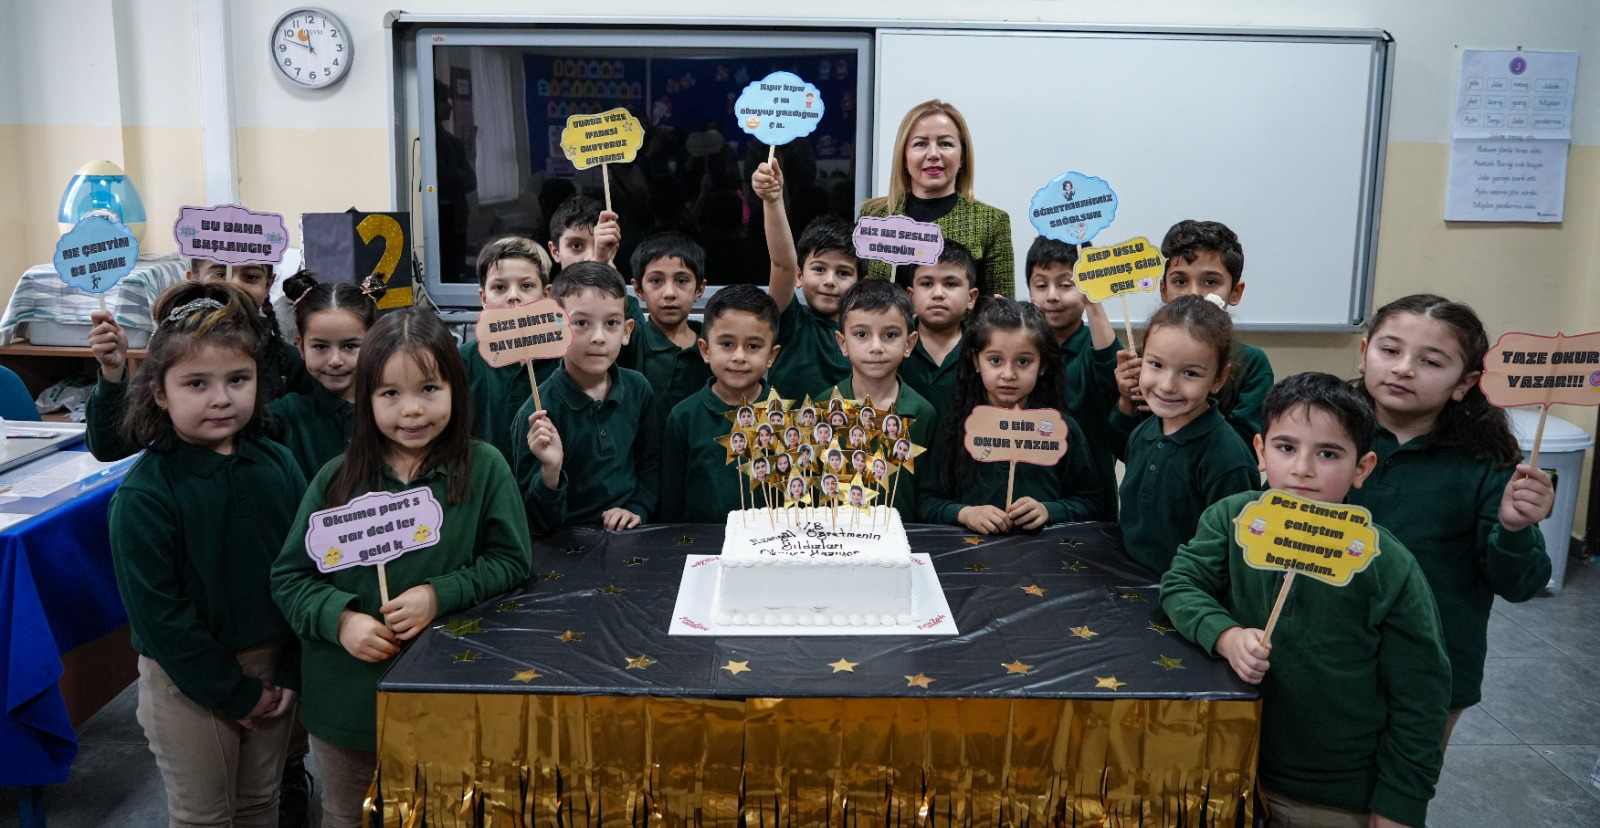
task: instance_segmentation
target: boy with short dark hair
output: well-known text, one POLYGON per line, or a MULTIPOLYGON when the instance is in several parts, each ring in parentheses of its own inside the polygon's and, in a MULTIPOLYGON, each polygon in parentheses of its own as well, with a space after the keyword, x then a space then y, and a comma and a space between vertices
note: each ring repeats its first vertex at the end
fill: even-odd
MULTIPOLYGON (((509 463, 513 461, 514 428, 520 420, 515 414, 532 396, 527 364, 519 362, 497 367, 489 365, 479 353, 477 339, 470 338, 458 348, 466 367, 472 410, 472 435, 498 448, 509 463)), ((545 297, 548 288, 551 263, 544 251, 535 241, 524 237, 507 236, 484 245, 477 258, 476 269, 480 299, 485 310, 506 308, 530 303, 545 297)), ((556 369, 559 359, 537 360, 533 365, 535 382, 543 382, 556 369)))
POLYGON ((663 232, 644 238, 631 256, 634 289, 649 313, 648 319, 636 319, 633 335, 625 349, 622 363, 644 375, 655 392, 660 410, 668 413, 678 403, 703 387, 712 375, 697 346, 701 325, 688 319, 693 306, 705 290, 705 251, 689 236, 677 232, 663 232))
POLYGON ((744 479, 728 458, 728 452, 717 440, 730 434, 735 424, 727 415, 736 408, 766 399, 769 387, 763 378, 781 349, 776 343, 780 313, 772 298, 753 285, 734 285, 722 289, 707 302, 699 347, 713 377, 702 389, 679 403, 668 416, 662 442, 660 520, 666 522, 719 523, 754 495, 743 494, 744 479))
POLYGON ((570 346, 550 376, 539 387, 545 409, 536 411, 531 397, 519 408, 514 423, 512 466, 522 491, 531 531, 544 534, 563 524, 600 524, 607 530, 631 529, 646 521, 657 503, 660 452, 655 393, 642 375, 615 363, 634 326, 625 309, 626 287, 619 273, 608 265, 583 261, 563 269, 552 285, 552 295, 563 307, 571 337, 570 346))
POLYGON ((549 223, 549 251, 558 268, 584 261, 593 261, 612 264, 622 241, 617 213, 605 210, 602 202, 591 196, 576 193, 564 200, 551 216, 549 223))
POLYGON ((936 263, 932 265, 918 265, 897 267, 897 283, 910 293, 916 316, 917 343, 900 367, 900 378, 939 411, 948 411, 953 401, 956 370, 965 333, 964 316, 974 308, 978 297, 976 260, 963 244, 947 238, 936 263))
MULTIPOLYGON (((1450 670, 1433 596, 1414 557, 1389 531, 1377 526, 1380 553, 1343 588, 1299 577, 1269 646, 1261 640, 1284 574, 1249 567, 1234 537, 1234 519, 1259 493, 1243 492, 1217 502, 1203 513, 1195 538, 1182 546, 1161 582, 1163 608, 1184 636, 1227 660, 1243 681, 1260 685, 1263 698, 1259 770, 1261 790, 1274 824, 1423 826, 1443 759, 1442 746, 1451 688, 1450 670)), ((1371 405, 1360 393, 1330 374, 1309 373, 1292 376, 1274 387, 1264 402, 1265 431, 1253 440, 1259 463, 1271 486, 1309 499, 1339 503, 1372 472, 1378 458, 1370 449, 1376 426, 1371 405)))

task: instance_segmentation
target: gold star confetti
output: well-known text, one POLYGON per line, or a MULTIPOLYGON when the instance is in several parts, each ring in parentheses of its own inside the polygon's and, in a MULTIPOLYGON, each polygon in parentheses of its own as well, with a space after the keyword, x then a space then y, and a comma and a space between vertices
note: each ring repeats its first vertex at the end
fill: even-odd
POLYGON ((459 663, 464 662, 472 662, 476 660, 478 653, 472 650, 468 650, 463 652, 454 654, 453 655, 454 660, 459 663))
POLYGON ((1147 628, 1160 634, 1164 635, 1169 632, 1173 631, 1173 627, 1157 622, 1152 621, 1147 628))
POLYGON ((986 565, 980 562, 973 562, 966 565, 965 569, 975 572, 981 572, 987 569, 986 565))
POLYGON ((557 572, 552 570, 539 576, 541 581, 553 581, 558 579, 563 576, 557 572))
POLYGON ((685 545, 692 544, 695 540, 692 536, 686 535, 681 535, 675 538, 675 543, 679 545, 685 545))
POLYGON ((484 631, 480 621, 476 619, 468 621, 457 618, 444 625, 439 629, 458 639, 473 633, 483 633, 484 631))
POLYGON ((1071 537, 1059 540, 1058 544, 1073 548, 1077 548, 1082 542, 1079 538, 1069 538, 1071 537))
POLYGON ((905 676, 908 682, 908 686, 915 686, 927 689, 936 679, 927 676, 919 672, 918 674, 905 676))
POLYGON ((1081 571, 1085 568, 1081 562, 1075 560, 1071 561, 1063 562, 1062 569, 1076 572, 1081 571))
POLYGON ((1022 664, 1019 660, 1014 660, 1012 663, 1000 665, 1005 668, 1008 674, 1026 674, 1032 669, 1033 665, 1022 664))
POLYGON ((627 566, 638 566, 646 563, 648 559, 636 556, 631 558, 630 558, 625 562, 627 566))
POLYGON ((585 551, 586 547, 582 545, 569 545, 571 546, 564 547, 562 551, 567 554, 571 555, 580 554, 585 551))
POLYGON ((612 584, 600 589, 600 592, 607 595, 617 595, 625 591, 614 584, 612 584))
POLYGON ((961 538, 966 543, 972 545, 978 545, 983 542, 983 538, 971 536, 961 538))
POLYGON ((1140 603, 1147 602, 1146 596, 1138 593, 1123 593, 1120 597, 1132 603, 1140 603))
POLYGON ((1043 597, 1046 591, 1045 589, 1035 584, 1020 588, 1025 592, 1036 597, 1043 597))
POLYGON ((511 680, 527 683, 536 678, 542 678, 542 675, 535 669, 530 669, 514 673, 511 680))
POLYGON ((1087 626, 1080 626, 1071 628, 1071 634, 1077 637, 1087 640, 1099 635, 1087 626))
POLYGON ((581 640, 584 634, 583 632, 579 632, 568 630, 562 634, 554 637, 564 643, 573 643, 581 640))
POLYGON ((1127 683, 1118 681, 1114 675, 1109 677, 1104 677, 1096 676, 1096 689, 1109 689, 1116 691, 1127 683))
POLYGON ((721 667, 720 669, 730 672, 731 675, 737 675, 743 672, 754 672, 748 665, 749 661, 734 661, 730 659, 727 664, 721 667))
POLYGON ((520 610, 523 605, 515 602, 504 602, 497 605, 497 610, 500 612, 514 612, 520 610))
POLYGON ((1162 655, 1154 663, 1168 670, 1177 669, 1185 669, 1180 659, 1169 657, 1162 655))
POLYGON ((644 655, 635 658, 631 658, 627 659, 627 669, 638 669, 643 670, 658 662, 644 655))
POLYGON ((834 673, 843 672, 853 672, 855 667, 859 665, 859 662, 851 662, 841 657, 838 661, 828 664, 834 673))

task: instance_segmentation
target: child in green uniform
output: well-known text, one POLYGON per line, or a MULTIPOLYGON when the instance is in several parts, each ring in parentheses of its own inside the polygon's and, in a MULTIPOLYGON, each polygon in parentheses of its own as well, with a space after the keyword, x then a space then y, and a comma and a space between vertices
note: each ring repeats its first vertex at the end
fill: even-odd
POLYGON ((1042 310, 1062 352, 1066 370, 1067 409, 1084 431, 1106 503, 1110 504, 1109 519, 1116 518, 1117 484, 1108 419, 1117 406, 1116 355, 1121 346, 1101 304, 1090 302, 1076 283, 1077 246, 1040 236, 1030 246, 1025 261, 1030 300, 1042 310))
POLYGON ((689 319, 690 310, 705 290, 705 250, 683 233, 664 232, 643 239, 632 255, 633 286, 649 313, 648 319, 636 318, 633 332, 619 362, 645 376, 654 392, 661 412, 669 412, 679 402, 699 390, 712 376, 698 349, 700 324, 689 319))
POLYGON ((618 214, 605 209, 601 201, 589 195, 575 194, 565 199, 552 214, 549 223, 549 253, 558 268, 586 261, 613 264, 622 243, 618 214))
POLYGON ((733 285, 720 290, 707 302, 699 347, 714 377, 703 389, 679 403, 668 416, 661 445, 660 520, 666 522, 720 523, 749 500, 753 509, 755 493, 746 494, 744 480, 718 438, 729 437, 736 423, 727 415, 738 407, 741 426, 755 423, 750 404, 766 399, 769 387, 763 378, 776 357, 779 311, 771 298, 753 285, 733 285))
MULTIPOLYGON (((519 362, 498 367, 490 366, 479 353, 477 339, 469 339, 457 349, 466 368, 471 418, 471 436, 495 446, 510 463, 515 413, 532 395, 532 382, 545 380, 560 361, 554 359, 536 361, 533 366, 534 380, 530 381, 528 364, 519 362)), ((480 251, 476 266, 480 297, 484 309, 497 309, 532 303, 546 296, 551 263, 543 249, 531 239, 513 236, 501 238, 484 246, 480 251)))
POLYGON ((656 506, 660 459, 660 416, 656 410, 655 393, 642 373, 616 366, 617 355, 635 327, 625 311, 626 286, 617 270, 601 263, 583 262, 562 269, 551 289, 565 311, 572 339, 562 362, 539 389, 545 409, 536 411, 530 397, 515 418, 513 465, 533 532, 546 533, 563 524, 599 523, 608 530, 631 529, 643 523, 656 506))
POLYGON ((1374 404, 1379 427, 1375 447, 1381 462, 1372 479, 1352 500, 1371 509, 1376 521, 1392 523, 1416 556, 1437 600, 1452 668, 1451 729, 1463 710, 1480 701, 1490 611, 1496 595, 1513 602, 1529 601, 1550 581, 1551 566, 1538 523, 1549 514, 1555 493, 1547 472, 1521 463, 1521 453, 1503 412, 1490 404, 1477 385, 1490 339, 1472 308, 1432 295, 1411 295, 1380 307, 1362 344, 1361 387, 1374 404))
POLYGON ((362 801, 376 767, 376 683, 391 659, 437 617, 476 605, 522 581, 531 567, 530 535, 515 480, 500 452, 472 438, 463 412, 469 408, 465 368, 448 331, 431 311, 408 307, 380 318, 365 338, 355 386, 356 424, 348 452, 322 469, 310 485, 272 571, 273 594, 301 641, 303 658, 302 722, 310 734, 323 782, 324 828, 360 826, 362 801), (378 574, 372 567, 356 566, 321 574, 304 547, 308 521, 315 511, 343 505, 370 491, 399 492, 425 485, 444 508, 436 545, 385 562, 390 601, 382 601, 378 574))
POLYGON ((1259 476, 1252 453, 1227 424, 1211 398, 1227 381, 1233 337, 1231 321, 1225 311, 1199 296, 1182 296, 1158 309, 1151 317, 1144 340, 1140 376, 1141 398, 1155 415, 1141 420, 1135 419, 1136 402, 1130 395, 1119 399, 1113 449, 1127 464, 1121 488, 1121 523, 1125 548, 1134 560, 1158 573, 1165 573, 1177 548, 1192 536, 1195 522, 1208 506, 1229 495, 1258 488, 1259 476))
MULTIPOLYGON (((1228 661, 1242 681, 1260 685, 1263 699, 1258 779, 1274 826, 1422 826, 1440 769, 1450 674, 1433 599, 1417 562, 1393 534, 1377 525, 1380 553, 1343 588, 1305 577, 1295 579, 1269 645, 1262 640, 1284 574, 1248 566, 1235 539, 1235 517, 1258 495, 1244 491, 1217 502, 1202 514, 1195 537, 1181 547, 1161 582, 1163 608, 1184 636, 1228 661)), ((1265 432, 1253 440, 1260 467, 1272 486, 1312 500, 1339 503, 1370 474, 1378 458, 1369 450, 1374 430, 1372 410, 1359 394, 1331 375, 1307 373, 1288 378, 1272 390, 1264 405, 1265 432)))
POLYGON ((291 392, 268 406, 273 418, 273 438, 290 449, 307 478, 313 477, 328 461, 343 453, 348 445, 353 428, 354 379, 363 337, 377 317, 377 302, 384 290, 379 280, 372 276, 363 287, 339 283, 319 283, 312 272, 304 269, 284 281, 284 294, 292 300, 298 333, 296 344, 316 385, 309 393, 291 392))
POLYGON ((775 162, 760 164, 752 178, 752 189, 763 200, 764 221, 771 264, 768 290, 781 315, 777 342, 783 354, 775 360, 769 375, 774 385, 796 396, 815 395, 844 379, 851 372, 850 364, 835 341, 841 295, 859 279, 862 264, 855 254, 850 223, 828 215, 813 220, 802 232, 797 246, 793 241, 783 201, 783 178, 775 162), (794 301, 797 281, 806 303, 794 301))
POLYGON ((129 390, 122 428, 128 444, 149 447, 127 475, 109 506, 111 541, 118 586, 132 626, 132 647, 139 653, 138 716, 161 771, 173 824, 277 826, 278 794, 295 715, 300 670, 293 633, 272 599, 268 574, 306 482, 286 449, 260 437, 264 392, 257 380, 262 323, 250 298, 232 285, 189 283, 171 287, 156 301, 155 318, 161 321, 129 390))
POLYGON ((966 336, 958 365, 955 399, 940 426, 941 437, 926 466, 918 471, 918 516, 923 522, 959 524, 981 534, 1037 529, 1049 523, 1103 519, 1106 508, 1080 425, 1063 412, 1068 453, 1055 467, 1018 463, 1012 501, 1006 503, 1009 463, 978 463, 965 448, 964 423, 975 407, 985 405, 1007 408, 1047 408, 1064 411, 1064 371, 1057 344, 1037 306, 997 297, 985 305, 966 336))
POLYGON ((963 319, 974 308, 978 293, 976 285, 977 266, 969 251, 958 242, 947 238, 937 262, 932 265, 904 266, 896 270, 899 285, 909 291, 915 311, 917 342, 900 367, 900 378, 939 411, 947 411, 954 399, 955 379, 966 328, 963 319))

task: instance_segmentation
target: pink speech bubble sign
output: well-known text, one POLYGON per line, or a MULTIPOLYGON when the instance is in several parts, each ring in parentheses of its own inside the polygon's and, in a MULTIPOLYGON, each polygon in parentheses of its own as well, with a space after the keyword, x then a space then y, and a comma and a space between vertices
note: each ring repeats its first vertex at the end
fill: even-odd
POLYGON ((858 257, 886 262, 892 265, 923 264, 936 264, 944 246, 942 231, 938 224, 918 222, 902 215, 884 217, 862 216, 853 233, 854 248, 858 257))
POLYGON ((398 493, 372 492, 358 497, 344 505, 315 512, 310 517, 305 542, 306 552, 315 562, 320 572, 328 573, 354 566, 371 566, 382 564, 414 551, 432 546, 439 542, 443 510, 430 488, 419 487, 398 493))
POLYGON ((235 265, 258 263, 280 264, 289 237, 282 215, 274 213, 259 213, 237 205, 228 204, 209 207, 183 206, 174 225, 174 234, 181 255, 235 265))
POLYGON ((561 357, 565 354, 570 342, 563 309, 554 299, 546 298, 528 304, 508 308, 486 309, 481 312, 475 327, 479 353, 488 364, 497 367, 514 363, 561 357))

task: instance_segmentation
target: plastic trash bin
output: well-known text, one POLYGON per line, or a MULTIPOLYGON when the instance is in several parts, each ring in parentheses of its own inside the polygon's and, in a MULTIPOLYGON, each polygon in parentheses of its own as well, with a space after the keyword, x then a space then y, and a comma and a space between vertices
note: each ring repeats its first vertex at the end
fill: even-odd
MULTIPOLYGON (((1552 564, 1552 577, 1547 587, 1552 592, 1559 591, 1563 585, 1570 544, 1579 488, 1586 451, 1593 446, 1593 439, 1581 428, 1553 414, 1547 418, 1538 464, 1551 474, 1555 482, 1555 499, 1551 513, 1540 525, 1552 564)), ((1513 431, 1525 455, 1531 452, 1540 414, 1536 408, 1507 409, 1513 431)))

